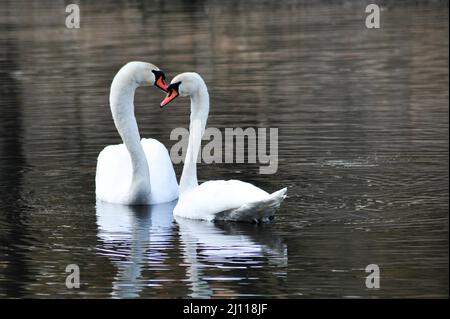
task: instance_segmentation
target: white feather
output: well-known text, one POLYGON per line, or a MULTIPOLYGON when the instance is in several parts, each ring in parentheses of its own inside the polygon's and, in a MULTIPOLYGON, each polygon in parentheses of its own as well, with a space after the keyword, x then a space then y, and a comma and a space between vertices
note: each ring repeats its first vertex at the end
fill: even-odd
MULTIPOLYGON (((117 145, 109 145, 99 154, 97 162, 96 187, 96 195, 98 199, 106 202, 120 204, 134 204, 128 202, 128 191, 131 185, 132 171, 130 156, 124 144, 117 145)), ((151 192, 147 204, 155 204, 168 202, 172 201, 178 197, 178 186, 175 173, 167 150, 163 144, 154 139, 142 139, 141 144, 143 148, 147 159, 150 178, 150 186, 151 192)))

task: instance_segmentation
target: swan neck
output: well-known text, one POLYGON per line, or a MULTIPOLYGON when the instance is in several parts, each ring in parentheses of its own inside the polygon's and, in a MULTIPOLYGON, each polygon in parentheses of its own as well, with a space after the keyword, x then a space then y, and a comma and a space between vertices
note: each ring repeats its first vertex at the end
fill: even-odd
POLYGON ((188 147, 180 181, 180 194, 198 186, 197 173, 197 160, 201 145, 201 140, 206 127, 209 110, 209 97, 206 85, 202 82, 198 91, 191 95, 191 111, 189 131, 190 130, 188 147))
POLYGON ((111 86, 110 99, 110 106, 114 122, 118 132, 130 155, 132 166, 132 179, 129 192, 134 193, 143 191, 148 192, 150 188, 150 179, 147 160, 142 146, 140 140, 140 136, 138 127, 134 112, 134 99, 135 91, 138 85, 134 80, 123 76, 119 73, 114 79, 111 86))

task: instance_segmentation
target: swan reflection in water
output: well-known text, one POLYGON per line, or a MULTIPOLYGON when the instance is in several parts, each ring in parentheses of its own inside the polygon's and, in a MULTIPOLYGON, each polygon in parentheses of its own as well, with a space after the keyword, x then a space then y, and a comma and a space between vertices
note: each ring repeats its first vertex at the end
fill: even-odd
POLYGON ((147 264, 165 265, 167 257, 166 251, 171 247, 176 226, 173 222, 172 212, 177 201, 155 205, 128 206, 97 201, 96 212, 99 242, 97 250, 100 255, 107 256, 116 267, 117 271, 112 284, 112 297, 129 298, 138 297, 144 287, 149 285, 142 276, 142 272, 147 264))
POLYGON ((239 283, 245 277, 240 270, 254 268, 255 272, 252 273, 251 277, 269 277, 276 274, 261 273, 261 267, 268 264, 278 271, 276 275, 286 277, 288 256, 287 247, 280 238, 272 233, 269 228, 260 225, 228 222, 214 223, 176 217, 183 248, 183 257, 188 267, 187 272, 191 292, 189 296, 195 298, 208 298, 217 294, 210 286, 215 281, 235 281, 239 283), (211 267, 223 271, 212 274, 208 271, 211 267))
POLYGON ((99 239, 97 249, 97 253, 108 258, 116 269, 112 285, 112 298, 158 297, 165 291, 163 286, 176 284, 183 286, 187 289, 178 289, 181 297, 207 298, 220 294, 220 288, 212 289, 217 285, 221 288, 225 284, 227 293, 238 291, 240 282, 247 279, 249 273, 243 274, 241 270, 251 269, 251 277, 286 277, 287 265, 287 248, 280 238, 276 236, 270 231, 270 227, 247 224, 227 223, 214 223, 177 217, 174 221, 173 212, 176 202, 147 206, 129 206, 113 204, 97 201, 96 209, 99 239), (268 265, 276 269, 276 273, 261 272, 268 265), (158 287, 158 290, 151 291, 151 287, 158 287), (182 274, 178 277, 174 274, 182 274))

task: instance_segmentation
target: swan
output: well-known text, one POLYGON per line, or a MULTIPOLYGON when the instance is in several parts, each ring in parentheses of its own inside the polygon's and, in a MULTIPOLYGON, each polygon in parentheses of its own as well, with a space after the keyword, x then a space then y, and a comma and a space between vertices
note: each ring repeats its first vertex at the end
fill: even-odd
POLYGON ((160 105, 162 108, 179 96, 190 96, 191 103, 190 132, 187 152, 180 181, 180 192, 178 202, 174 209, 174 216, 211 221, 219 220, 255 222, 266 221, 272 217, 286 196, 287 187, 271 194, 251 184, 237 180, 224 180, 208 181, 199 185, 197 179, 196 161, 201 144, 201 139, 205 130, 209 111, 209 97, 207 87, 201 76, 193 71, 177 75, 171 82, 167 89, 167 95, 160 105))
POLYGON ((121 68, 115 76, 112 82, 110 92, 110 107, 115 125, 122 139, 123 144, 106 146, 100 153, 97 160, 97 166, 95 182, 97 199, 111 203, 129 205, 145 205, 169 202, 175 200, 178 196, 178 186, 174 170, 167 149, 158 141, 154 139, 140 139, 138 127, 134 113, 134 95, 137 87, 154 85, 165 91, 167 87, 164 73, 155 66, 149 63, 134 61, 128 63, 121 68))

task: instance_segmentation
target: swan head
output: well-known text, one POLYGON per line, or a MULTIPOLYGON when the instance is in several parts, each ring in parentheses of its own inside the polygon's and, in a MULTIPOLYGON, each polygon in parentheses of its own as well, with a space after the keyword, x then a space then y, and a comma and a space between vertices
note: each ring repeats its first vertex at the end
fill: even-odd
POLYGON ((165 76, 164 72, 154 65, 150 63, 144 62, 134 61, 128 63, 120 70, 118 74, 124 74, 128 78, 132 79, 139 86, 152 86, 154 85, 160 89, 166 92, 168 86, 165 80, 165 76))
POLYGON ((202 86, 206 86, 203 80, 200 75, 194 72, 186 72, 178 75, 173 78, 170 85, 168 86, 166 91, 167 93, 165 99, 160 103, 161 108, 169 103, 179 96, 191 96, 195 94, 202 86))

